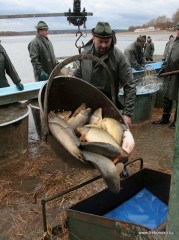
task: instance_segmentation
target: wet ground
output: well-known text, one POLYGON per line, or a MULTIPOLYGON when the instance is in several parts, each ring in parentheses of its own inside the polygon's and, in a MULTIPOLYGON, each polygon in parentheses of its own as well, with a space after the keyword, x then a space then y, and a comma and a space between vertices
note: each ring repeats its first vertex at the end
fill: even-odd
POLYGON ((134 157, 138 156, 143 158, 145 166, 154 169, 161 169, 161 170, 170 172, 172 165, 174 151, 175 137, 175 130, 173 129, 168 128, 169 124, 163 125, 155 125, 151 124, 152 120, 157 120, 161 118, 162 114, 162 109, 154 109, 153 115, 151 120, 138 124, 134 124, 131 129, 132 132, 136 143, 136 145, 132 155, 134 157))
MULTIPOLYGON (((41 207, 41 199, 52 196, 71 187, 87 180, 99 174, 97 170, 93 169, 77 169, 72 166, 65 168, 61 166, 59 160, 49 146, 43 142, 38 140, 33 121, 30 115, 29 144, 27 152, 22 156, 15 159, 0 161, 0 231, 2 240, 18 240, 22 239, 33 240, 43 239, 43 229, 41 207)), ((133 124, 131 128, 136 144, 134 150, 131 155, 129 161, 139 157, 143 159, 144 163, 144 167, 164 172, 171 173, 175 140, 175 130, 168 128, 168 125, 154 125, 150 122, 160 118, 162 113, 162 109, 154 109, 152 119, 143 123, 133 124)), ((77 202, 92 195, 105 187, 103 180, 99 180, 62 198, 50 204, 47 208, 47 213, 49 226, 48 231, 50 235, 52 226, 57 225, 61 225, 61 237, 52 239, 68 239, 68 234, 64 222, 65 216, 64 209, 68 206, 72 205, 77 202)), ((130 174, 138 170, 138 165, 128 167, 130 174)))

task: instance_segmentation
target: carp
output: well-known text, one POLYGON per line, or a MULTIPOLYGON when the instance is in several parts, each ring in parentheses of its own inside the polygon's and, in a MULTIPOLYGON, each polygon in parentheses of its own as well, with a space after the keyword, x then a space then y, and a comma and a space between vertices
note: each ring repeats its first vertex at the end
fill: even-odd
POLYGON ((118 171, 113 162, 109 159, 99 154, 94 153, 86 151, 82 151, 83 154, 86 160, 87 161, 91 162, 98 170, 99 171, 108 187, 112 192, 117 193, 120 191, 120 177, 118 171))
POLYGON ((81 142, 80 145, 80 149, 87 151, 88 151, 102 155, 109 158, 109 159, 113 160, 114 164, 115 164, 120 161, 128 159, 129 155, 126 151, 122 149, 122 147, 117 148, 114 146, 108 143, 94 142, 81 142))
POLYGON ((63 146, 69 152, 74 156, 80 160, 84 162, 85 160, 85 159, 82 153, 76 144, 73 138, 65 128, 59 124, 54 122, 49 122, 49 127, 52 134, 63 146))
POLYGON ((48 115, 48 123, 54 123, 58 124, 66 129, 74 140, 77 146, 81 145, 80 144, 79 140, 75 134, 74 130, 70 124, 68 124, 65 120, 61 118, 56 116, 56 115, 52 110, 48 115))
POLYGON ((116 169, 117 167, 118 174, 121 174, 124 169, 124 164, 120 162, 116 164, 116 169))
POLYGON ((75 111, 72 115, 71 117, 75 117, 81 110, 85 110, 87 108, 86 103, 82 103, 75 111))
POLYGON ((81 135, 80 140, 81 141, 94 142, 108 143, 114 146, 119 149, 120 147, 111 135, 106 131, 102 129, 94 127, 90 127, 82 126, 83 127, 78 127, 77 130, 81 135))
POLYGON ((56 116, 61 118, 65 120, 66 121, 69 119, 72 113, 72 111, 65 111, 61 112, 57 112, 56 115, 56 116))
POLYGON ((113 135, 113 137, 120 146, 122 142, 123 134, 124 130, 123 127, 120 122, 119 123, 116 119, 110 118, 103 118, 102 123, 102 128, 108 132, 112 137, 113 135))
POLYGON ((91 112, 91 108, 87 108, 87 109, 82 110, 75 116, 70 118, 67 122, 68 123, 74 128, 72 129, 76 129, 76 128, 81 126, 88 122, 91 112))
POLYGON ((89 125, 91 125, 101 128, 102 124, 102 108, 99 108, 93 112, 89 120, 89 125))

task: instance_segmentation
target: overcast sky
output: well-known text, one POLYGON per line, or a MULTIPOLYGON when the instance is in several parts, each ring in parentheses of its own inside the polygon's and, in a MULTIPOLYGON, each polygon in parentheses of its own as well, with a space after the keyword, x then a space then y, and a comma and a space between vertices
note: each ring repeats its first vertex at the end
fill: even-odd
MULTIPOLYGON (((81 12, 85 6, 86 12, 92 12, 93 16, 87 16, 86 28, 90 29, 94 27, 98 21, 108 21, 113 29, 127 29, 131 26, 136 26, 144 24, 148 22, 152 19, 156 18, 160 16, 165 16, 172 19, 173 14, 179 9, 179 5, 178 0, 81 0, 81 12)), ((68 12, 69 8, 73 9, 73 0, 0 0, 0 15, 8 14, 39 13, 61 13, 68 12)), ((4 20, 0 19, 0 31, 33 31, 38 21, 43 20, 48 24, 50 29, 76 29, 77 27, 68 24, 66 17, 56 17, 54 18, 50 17, 48 18, 37 18, 15 19, 4 20)))

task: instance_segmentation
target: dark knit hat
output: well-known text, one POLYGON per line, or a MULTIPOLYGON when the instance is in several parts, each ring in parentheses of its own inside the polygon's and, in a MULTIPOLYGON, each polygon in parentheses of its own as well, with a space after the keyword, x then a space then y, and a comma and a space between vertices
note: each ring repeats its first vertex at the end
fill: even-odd
POLYGON ((101 38, 112 38, 114 34, 114 33, 109 24, 110 23, 104 22, 98 22, 95 28, 92 29, 92 33, 94 37, 95 36, 101 38))
POLYGON ((36 27, 38 29, 36 30, 49 29, 47 24, 43 21, 39 21, 36 27))

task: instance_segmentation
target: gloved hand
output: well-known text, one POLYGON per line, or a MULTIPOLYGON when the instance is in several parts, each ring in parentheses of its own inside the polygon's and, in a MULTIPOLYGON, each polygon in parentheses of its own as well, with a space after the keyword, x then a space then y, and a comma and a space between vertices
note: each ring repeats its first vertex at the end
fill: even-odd
POLYGON ((40 81, 43 81, 48 80, 49 75, 44 71, 41 71, 40 76, 40 81))
POLYGON ((145 67, 143 66, 141 66, 139 70, 145 70, 145 67))
POLYGON ((165 72, 165 68, 161 68, 157 75, 158 77, 162 77, 160 75, 165 72))
POLYGON ((159 78, 161 74, 165 72, 166 62, 167 61, 164 61, 161 66, 161 68, 157 75, 159 78))
POLYGON ((18 82, 16 85, 17 89, 21 91, 25 88, 24 87, 22 83, 18 82))
POLYGON ((145 70, 145 67, 141 65, 142 66, 135 67, 135 70, 140 71, 141 70, 145 70))

